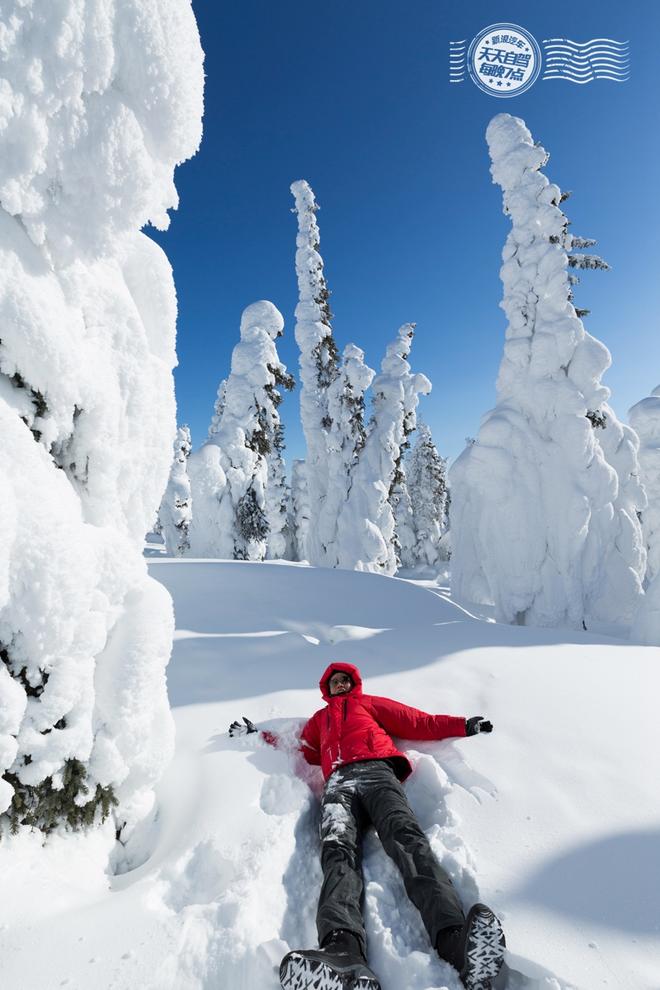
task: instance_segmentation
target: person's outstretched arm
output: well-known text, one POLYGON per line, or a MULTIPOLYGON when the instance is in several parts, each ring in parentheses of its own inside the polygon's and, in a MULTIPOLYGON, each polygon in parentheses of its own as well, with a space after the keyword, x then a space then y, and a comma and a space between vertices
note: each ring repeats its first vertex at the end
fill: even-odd
POLYGON ((467 719, 463 716, 433 715, 390 699, 372 696, 370 700, 375 718, 387 732, 403 739, 426 741, 439 740, 452 737, 463 737, 481 732, 492 732, 492 724, 479 715, 467 719))
MULTIPOLYGON (((317 719, 313 716, 305 724, 300 734, 300 742, 299 749, 307 762, 312 765, 321 765, 320 746, 320 737, 317 719)), ((281 738, 270 730, 260 730, 248 717, 242 716, 242 723, 237 720, 231 723, 228 731, 230 737, 253 734, 258 734, 267 744, 277 748, 281 738)))

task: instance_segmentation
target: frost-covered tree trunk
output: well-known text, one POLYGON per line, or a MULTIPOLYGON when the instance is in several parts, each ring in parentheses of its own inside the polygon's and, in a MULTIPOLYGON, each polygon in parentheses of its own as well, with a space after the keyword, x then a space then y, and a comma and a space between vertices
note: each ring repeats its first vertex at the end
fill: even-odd
POLYGON ((543 148, 535 144, 523 121, 502 113, 492 120, 487 130, 493 180, 504 189, 504 211, 513 221, 502 256, 503 308, 508 318, 505 347, 497 384, 497 405, 483 419, 477 442, 468 446, 452 467, 453 590, 460 599, 494 603, 499 620, 531 624, 582 626, 593 618, 607 616, 609 621, 629 622, 641 594, 640 554, 629 505, 623 507, 617 470, 606 460, 625 443, 625 473, 634 474, 634 458, 618 423, 606 404, 610 392, 599 380, 611 361, 606 347, 587 333, 572 303, 573 278, 567 268, 604 268, 606 264, 596 257, 573 255, 572 250, 593 243, 571 237, 560 204, 566 196, 539 171, 549 158, 543 148))
POLYGON ((290 501, 289 524, 292 546, 292 559, 298 561, 306 560, 305 555, 310 516, 306 473, 304 460, 296 459, 292 465, 291 492, 290 501))
POLYGON ((645 398, 632 407, 629 412, 629 423, 639 438, 640 444, 639 455, 640 475, 647 497, 647 505, 642 511, 642 525, 647 554, 647 565, 645 583, 647 587, 660 572, 660 385, 645 398))
POLYGON ((310 524, 306 531, 305 559, 316 566, 327 563, 327 549, 324 539, 332 539, 334 520, 328 524, 326 517, 326 502, 330 480, 329 457, 329 433, 333 424, 329 406, 328 390, 338 375, 338 355, 332 332, 328 290, 323 271, 323 262, 318 250, 320 237, 316 217, 318 207, 312 190, 306 181, 300 180, 291 185, 298 222, 296 259, 299 299, 295 312, 296 318, 295 337, 300 349, 301 421, 306 441, 306 467, 310 524))
POLYGON ((447 530, 447 507, 446 462, 439 454, 433 441, 430 429, 426 423, 420 423, 417 429, 417 438, 407 463, 407 476, 413 515, 414 539, 413 557, 416 564, 433 566, 447 558, 445 534, 447 530))
MULTIPOLYGON (((189 458, 194 512, 190 535, 191 554, 249 560, 263 560, 266 556, 270 530, 268 511, 269 455, 276 459, 283 446, 281 423, 277 409, 281 401, 280 387, 293 389, 294 381, 278 358, 275 341, 283 331, 284 321, 276 307, 268 301, 260 301, 246 307, 241 318, 240 341, 233 350, 231 372, 227 380, 221 417, 211 439, 189 458)), ((284 525, 285 517, 275 519, 273 510, 273 521, 281 528, 273 533, 274 549, 281 548, 277 537, 284 525)))
POLYGON ((401 327, 394 342, 388 345, 380 373, 373 382, 372 416, 364 443, 351 476, 350 490, 341 512, 338 531, 338 558, 340 567, 389 574, 393 574, 397 567, 394 518, 391 497, 407 436, 415 427, 416 409, 420 395, 431 391, 430 381, 423 374, 412 374, 407 360, 413 339, 414 324, 407 324, 401 327))
POLYGON ((162 586, 148 576, 142 553, 143 537, 154 518, 167 481, 176 426, 173 381, 176 305, 171 269, 162 250, 139 230, 149 222, 164 229, 177 198, 172 176, 175 165, 195 153, 201 134, 203 54, 188 0, 104 2, 5 0, 3 7, 3 102, 12 111, 0 114, 0 433, 2 447, 4 523, 0 552, 0 806, 3 825, 41 829, 97 823, 115 809, 108 836, 148 813, 153 801, 152 788, 172 753, 173 729, 164 680, 174 632, 171 600, 162 586))
POLYGON ((189 550, 190 545, 188 536, 192 515, 192 502, 190 481, 187 470, 187 461, 191 451, 191 437, 189 427, 185 425, 178 429, 174 445, 174 457, 166 490, 158 514, 159 531, 162 535, 168 552, 176 556, 181 556, 189 550))

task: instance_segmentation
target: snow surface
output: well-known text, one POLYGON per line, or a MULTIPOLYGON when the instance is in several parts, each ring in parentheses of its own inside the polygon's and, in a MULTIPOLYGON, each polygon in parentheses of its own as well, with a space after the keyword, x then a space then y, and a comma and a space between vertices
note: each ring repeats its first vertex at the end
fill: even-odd
MULTIPOLYGON (((436 853, 454 878, 466 906, 479 896, 503 917, 508 943, 505 990, 657 990, 660 985, 660 815, 657 802, 660 750, 650 731, 656 724, 660 674, 659 651, 579 631, 508 626, 473 617, 431 581, 415 583, 378 575, 286 564, 150 558, 150 571, 173 595, 178 622, 168 684, 178 731, 174 760, 157 788, 157 815, 113 861, 115 873, 107 872, 111 830, 67 837, 26 833, 0 843, 3 896, 0 908, 0 944, 4 986, 17 990, 102 988, 106 990, 277 990, 276 966, 287 948, 315 945, 314 913, 320 878, 317 850, 319 774, 292 752, 297 727, 322 704, 316 681, 330 659, 351 660, 361 667, 366 689, 438 713, 488 715, 495 724, 493 735, 406 746, 417 766, 405 788, 436 853), (252 737, 229 739, 227 725, 242 714, 280 733, 290 744, 277 751, 252 737)), ((371 834, 365 846, 366 906, 370 961, 386 990, 460 990, 455 972, 432 955, 420 919, 408 902, 395 870, 371 834)))

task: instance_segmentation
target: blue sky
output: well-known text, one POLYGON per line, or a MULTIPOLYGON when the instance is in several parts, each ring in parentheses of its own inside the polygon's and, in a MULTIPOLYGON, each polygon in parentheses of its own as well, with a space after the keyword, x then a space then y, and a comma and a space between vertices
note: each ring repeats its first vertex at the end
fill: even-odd
MULTIPOLYGON (((584 272, 575 305, 592 310, 584 326, 610 348, 614 363, 604 378, 619 416, 660 382, 660 310, 658 56, 660 5, 654 2, 581 4, 465 3, 429 0, 240 1, 193 0, 206 57, 205 136, 198 156, 176 171, 181 203, 167 232, 154 234, 173 264, 179 300, 177 394, 179 423, 190 423, 195 448, 205 439, 218 383, 228 372, 243 307, 260 298, 273 300, 287 323, 278 351, 294 375, 299 360, 294 338, 295 281, 295 221, 289 187, 296 178, 308 179, 320 204, 321 251, 332 298, 335 336, 340 349, 350 340, 364 348, 369 365, 378 368, 385 345, 404 321, 418 323, 410 364, 433 380, 433 391, 419 406, 442 454, 454 458, 493 402, 506 322, 501 309, 500 255, 510 224, 501 211, 501 190, 492 184, 484 133, 491 116, 504 111, 520 116, 551 155, 545 175, 574 194, 564 206, 575 234, 598 238, 597 250, 612 265, 612 272, 584 272), (527 93, 502 101, 481 92, 471 81, 449 84, 449 42, 472 38, 482 27, 503 21, 520 24, 539 40, 562 36, 580 42, 604 37, 630 43, 631 77, 624 84, 599 80, 585 85, 539 79, 527 93)), ((296 389, 282 404, 288 459, 304 456, 296 389)))

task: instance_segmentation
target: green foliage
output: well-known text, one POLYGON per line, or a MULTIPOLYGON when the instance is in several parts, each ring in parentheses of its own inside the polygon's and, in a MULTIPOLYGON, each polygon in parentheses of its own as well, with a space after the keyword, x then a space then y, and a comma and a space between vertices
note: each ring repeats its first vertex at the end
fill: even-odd
POLYGON ((12 834, 16 833, 21 825, 31 826, 47 834, 60 825, 65 824, 73 830, 78 830, 106 820, 114 806, 118 803, 112 786, 104 787, 97 785, 93 797, 85 801, 80 799, 90 793, 86 782, 87 772, 84 764, 76 759, 69 759, 64 765, 62 787, 56 789, 50 776, 37 785, 25 785, 16 774, 6 773, 3 778, 14 787, 14 794, 10 807, 6 814, 12 834))
POLYGON ((607 420, 607 414, 597 410, 588 410, 585 417, 590 421, 594 429, 600 428, 605 429, 607 420))

